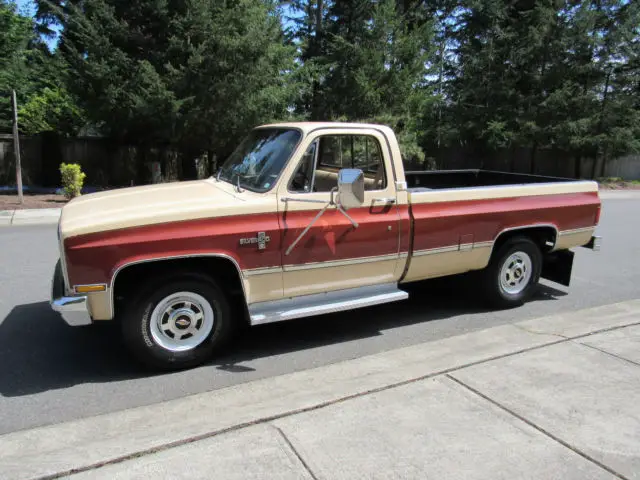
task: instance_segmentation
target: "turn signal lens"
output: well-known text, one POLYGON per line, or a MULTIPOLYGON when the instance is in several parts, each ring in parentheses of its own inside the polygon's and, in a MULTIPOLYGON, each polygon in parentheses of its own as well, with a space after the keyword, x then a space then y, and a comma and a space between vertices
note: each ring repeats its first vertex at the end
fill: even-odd
POLYGON ((99 284, 95 285, 78 285, 74 287, 74 289, 76 293, 88 293, 105 291, 106 289, 106 285, 104 284, 99 284))

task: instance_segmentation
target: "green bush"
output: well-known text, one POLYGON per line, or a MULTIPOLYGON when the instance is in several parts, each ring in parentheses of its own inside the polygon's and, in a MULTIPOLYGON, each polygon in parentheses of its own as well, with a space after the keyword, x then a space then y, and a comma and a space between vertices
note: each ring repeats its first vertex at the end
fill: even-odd
POLYGON ((68 164, 62 163, 60 166, 60 170, 62 181, 63 190, 66 198, 71 199, 81 195, 81 192, 86 175, 81 170, 80 164, 68 164))

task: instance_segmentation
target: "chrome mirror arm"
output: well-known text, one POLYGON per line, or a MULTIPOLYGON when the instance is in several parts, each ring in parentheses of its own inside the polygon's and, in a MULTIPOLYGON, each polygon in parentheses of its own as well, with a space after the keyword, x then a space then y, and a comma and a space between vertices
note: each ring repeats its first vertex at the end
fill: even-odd
POLYGON ((339 211, 351 222, 354 227, 354 228, 358 228, 359 224, 348 215, 347 213, 339 203, 337 203, 336 206, 339 211))
POLYGON ((331 203, 327 203, 318 213, 305 229, 304 229, 296 239, 287 249, 285 253, 285 257, 289 255, 293 249, 309 230, 322 215, 331 205, 331 203))
POLYGON ((289 246, 285 252, 285 256, 288 256, 299 242, 316 222, 330 206, 334 206, 350 221, 354 228, 358 228, 359 224, 351 218, 340 204, 335 202, 334 194, 338 187, 335 187, 330 191, 331 197, 328 203, 322 200, 306 199, 287 197, 282 198, 281 201, 285 202, 292 201, 296 201, 310 203, 325 203, 327 204, 323 207, 309 224, 300 234, 293 243, 289 246))

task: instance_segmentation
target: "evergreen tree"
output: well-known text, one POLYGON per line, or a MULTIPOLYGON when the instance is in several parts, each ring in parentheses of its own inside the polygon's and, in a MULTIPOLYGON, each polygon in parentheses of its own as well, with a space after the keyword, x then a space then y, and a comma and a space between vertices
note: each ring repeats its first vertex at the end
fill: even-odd
POLYGON ((16 90, 19 104, 26 100, 31 90, 30 79, 28 66, 34 41, 33 26, 31 19, 18 13, 16 3, 0 0, 0 132, 7 133, 11 132, 13 121, 11 102, 11 90, 16 90))
POLYGON ((495 148, 519 146, 529 147, 531 171, 536 172, 536 157, 539 149, 552 147, 563 149, 579 159, 584 156, 603 158, 614 151, 633 150, 637 110, 629 97, 629 63, 633 57, 632 46, 638 37, 638 6, 623 0, 604 0, 586 1, 520 0, 511 2, 466 0, 456 6, 459 15, 451 15, 446 23, 453 25, 451 38, 455 59, 444 92, 448 103, 445 118, 450 124, 448 139, 479 148, 495 148), (617 102, 618 92, 627 92, 624 102, 617 102), (616 88, 620 81, 628 88, 616 88))
POLYGON ((19 126, 21 131, 27 134, 36 134, 48 131, 55 131, 63 135, 71 135, 77 132, 83 122, 82 113, 78 108, 75 100, 66 89, 66 64, 60 56, 50 51, 37 33, 37 27, 32 18, 20 14, 14 4, 0 0, 0 131, 11 132, 12 116, 10 98, 11 90, 16 89, 19 111, 19 126))
POLYGON ((52 14, 63 29, 59 48, 70 67, 69 88, 79 98, 90 120, 107 135, 118 142, 150 147, 160 145, 180 149, 183 153, 183 177, 193 177, 195 173, 192 160, 205 149, 223 156, 246 130, 257 123, 283 117, 290 102, 292 87, 286 80, 292 68, 293 51, 284 44, 280 20, 273 2, 244 0, 233 2, 218 0, 147 1, 137 0, 126 2, 107 0, 62 1, 55 5, 42 0, 41 19, 50 23, 52 14))
POLYGON ((395 1, 385 0, 374 2, 363 0, 336 0, 331 5, 326 29, 328 37, 325 60, 328 66, 328 72, 322 84, 322 95, 324 103, 322 110, 324 118, 343 116, 351 119, 366 118, 382 114, 408 115, 419 88, 424 83, 427 57, 430 51, 432 34, 430 22, 415 26, 411 30, 404 16, 397 10, 395 1))

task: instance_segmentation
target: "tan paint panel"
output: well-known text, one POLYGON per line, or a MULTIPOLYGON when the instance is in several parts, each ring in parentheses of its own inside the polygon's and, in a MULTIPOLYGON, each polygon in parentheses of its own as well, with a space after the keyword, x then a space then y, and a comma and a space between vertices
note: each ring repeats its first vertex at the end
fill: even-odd
POLYGON ((283 295, 283 275, 281 271, 278 272, 265 274, 246 276, 243 279, 245 290, 247 296, 246 300, 248 304, 265 301, 282 299, 283 295))
POLYGON ((475 248, 469 251, 456 251, 428 254, 412 257, 409 269, 402 283, 462 273, 472 270, 481 269, 487 265, 491 254, 491 246, 484 246, 480 248, 475 248))
POLYGON ((397 280, 394 273, 397 260, 376 261, 353 265, 290 271, 284 273, 284 285, 287 295, 294 296, 305 295, 324 292, 392 282, 397 280))
POLYGON ((111 293, 109 289, 108 291, 88 294, 88 303, 90 315, 91 315, 93 320, 108 320, 112 319, 110 297, 111 293))
POLYGON ((571 182, 564 182, 544 184, 520 185, 506 185, 491 187, 478 187, 454 189, 440 189, 424 192, 417 192, 409 190, 409 199, 412 204, 431 203, 470 200, 482 200, 504 198, 575 193, 594 192, 598 192, 598 183, 590 181, 573 181, 571 182))
POLYGON ((198 181, 170 183, 120 189, 86 195, 74 199, 63 208, 60 222, 62 238, 124 228, 183 221, 236 215, 275 212, 277 208, 275 193, 259 194, 245 190, 241 193, 237 193, 232 185, 212 179, 198 181))
POLYGON ((554 250, 559 250, 582 246, 589 242, 595 230, 595 226, 594 228, 581 229, 576 231, 564 231, 559 233, 554 250))

